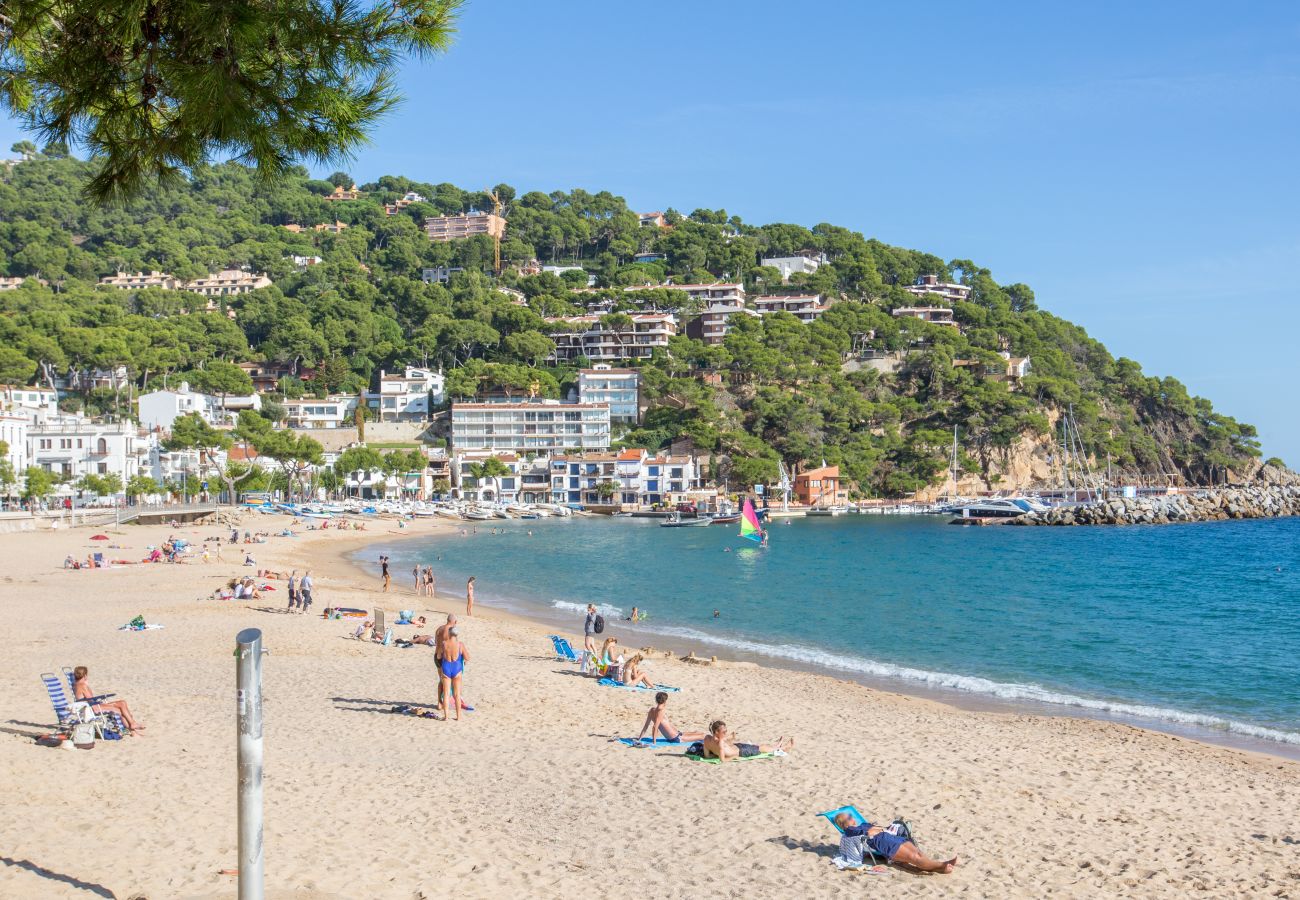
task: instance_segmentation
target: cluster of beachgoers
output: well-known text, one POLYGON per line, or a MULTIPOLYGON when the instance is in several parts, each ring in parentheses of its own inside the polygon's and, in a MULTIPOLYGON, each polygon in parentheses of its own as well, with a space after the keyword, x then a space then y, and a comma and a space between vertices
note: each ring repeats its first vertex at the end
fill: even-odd
POLYGON ((618 855, 622 882, 635 893, 842 896, 862 891, 861 879, 833 875, 836 868, 897 878, 872 879, 890 894, 928 893, 928 879, 897 872, 955 873, 962 889, 1006 897, 1288 894, 1287 872, 1300 872, 1293 817, 1275 801, 1300 789, 1300 766, 1110 723, 963 711, 810 674, 635 646, 631 621, 603 621, 595 606, 539 655, 547 630, 503 613, 432 565, 398 567, 363 548, 395 539, 480 540, 448 523, 409 526, 380 538, 337 529, 310 531, 286 518, 255 535, 213 526, 140 526, 110 531, 104 542, 80 530, 4 537, 11 561, 3 604, 26 634, 0 662, 0 676, 32 687, 16 695, 0 745, 0 768, 25 787, 0 830, 13 866, 0 867, 0 896, 79 896, 72 879, 107 896, 225 896, 234 859, 231 635, 254 623, 266 634, 267 824, 268 889, 313 887, 319 897, 355 896, 355 864, 421 856, 431 864, 365 890, 376 898, 438 895, 451 871, 458 896, 566 896, 605 884, 603 860, 618 855), (71 711, 83 704, 101 737, 149 735, 90 753, 48 753, 48 724, 55 690, 71 711), (1203 859, 1195 829, 1205 817, 1253 823, 1249 834, 1225 834, 1222 852, 1203 859), (355 831, 348 861, 321 859, 317 837, 330 821, 355 831), (629 831, 572 827, 596 810, 617 809, 638 826, 629 831), (102 829, 68 840, 87 795, 104 812, 102 829), (93 573, 63 571, 59 559, 104 555, 93 573), (451 822, 460 830, 456 845, 428 847, 427 836, 451 822), (457 789, 425 786, 430 753, 457 789), (645 788, 666 778, 676 785, 673 804, 645 788), (433 719, 461 720, 457 727, 420 724, 433 719), (929 851, 962 846, 961 858, 929 851))

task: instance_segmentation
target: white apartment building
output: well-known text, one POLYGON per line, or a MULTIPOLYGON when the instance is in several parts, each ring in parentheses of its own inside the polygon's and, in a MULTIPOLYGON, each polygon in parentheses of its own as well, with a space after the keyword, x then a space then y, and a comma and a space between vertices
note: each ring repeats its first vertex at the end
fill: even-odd
POLYGON ((323 263, 323 258, 317 255, 310 256, 296 255, 292 255, 290 258, 294 266, 299 269, 304 269, 323 263))
POLYGON ((65 481, 74 482, 85 475, 116 473, 125 483, 140 471, 141 457, 147 455, 147 442, 137 437, 135 425, 128 423, 97 423, 78 415, 63 415, 49 418, 42 422, 33 422, 28 429, 28 457, 32 466, 38 466, 62 477, 65 481))
POLYGON ((149 273, 138 272, 132 273, 117 271, 114 275, 101 277, 98 282, 99 285, 118 289, 133 290, 148 288, 157 288, 169 290, 182 290, 185 282, 168 273, 162 273, 152 269, 149 273))
POLYGON ((436 407, 445 401, 445 377, 441 371, 407 365, 403 374, 380 372, 378 392, 366 392, 367 405, 376 412, 380 421, 426 421, 432 411, 431 404, 436 407))
POLYGON ((452 446, 457 453, 480 450, 493 451, 540 452, 570 449, 605 450, 610 446, 610 428, 609 407, 602 404, 564 404, 551 400, 512 403, 453 403, 451 410, 452 446))
MULTIPOLYGON (((519 502, 522 472, 533 467, 533 463, 522 460, 517 454, 510 452, 496 453, 485 451, 470 451, 456 454, 453 462, 454 484, 460 491, 460 497, 470 500, 511 503, 519 502), (509 474, 490 479, 477 480, 473 474, 473 466, 483 463, 486 459, 494 456, 509 470, 509 474)), ((538 498, 530 502, 545 502, 545 498, 538 498)))
POLYGON ((7 447, 3 458, 8 460, 16 476, 20 478, 28 466, 28 432, 32 420, 26 415, 0 413, 0 439, 7 447))
POLYGON ((753 308, 761 314, 784 312, 791 314, 806 324, 814 321, 822 315, 828 307, 822 301, 822 296, 817 294, 796 294, 794 295, 772 295, 756 297, 753 301, 753 308))
MULTIPOLYGON (((147 274, 141 272, 129 273, 119 271, 113 275, 100 278, 98 285, 126 290, 137 290, 150 287, 195 293, 211 298, 241 294, 272 285, 271 279, 264 274, 247 272, 237 269, 226 269, 188 282, 170 274, 153 271, 147 274)), ((208 309, 215 309, 215 304, 209 304, 208 309)))
POLYGON ((4 385, 0 387, 0 410, 6 411, 27 410, 37 411, 50 415, 56 415, 58 411, 58 392, 49 388, 34 386, 25 387, 4 385))
POLYGON ((27 279, 21 276, 17 277, 0 276, 0 291, 14 290, 20 287, 27 279))
POLYGON ((290 428, 325 429, 354 426, 358 398, 354 395, 335 395, 324 399, 307 398, 280 401, 286 412, 286 423, 290 428))
POLYGON ((716 303, 738 303, 743 306, 745 298, 745 291, 742 283, 716 282, 708 284, 675 284, 637 285, 625 287, 624 291, 628 293, 654 289, 669 289, 687 294, 690 299, 702 305, 710 305, 716 303))
POLYGON ((191 391, 188 382, 182 382, 177 390, 159 390, 140 395, 137 401, 140 425, 148 430, 159 429, 170 431, 176 419, 196 412, 210 425, 216 421, 216 398, 206 394, 191 391))
POLYGON ((563 454, 552 455, 550 462, 551 482, 551 501, 560 504, 647 506, 668 501, 672 495, 685 493, 698 486, 698 470, 692 457, 667 455, 649 456, 644 449, 630 449, 618 452, 563 454), (608 499, 601 496, 600 485, 606 482, 614 483, 615 493, 608 499))
POLYGON ((897 318, 913 318, 932 323, 956 328, 958 326, 953 317, 953 310, 945 307, 901 307, 893 310, 891 314, 897 318))
POLYGON ((440 283, 444 284, 449 283, 452 276, 463 272, 465 268, 457 266, 440 266, 422 268, 421 280, 427 284, 440 283))
POLYGON ((688 336, 712 345, 721 344, 730 329, 730 320, 736 315, 759 316, 757 312, 746 307, 741 299, 736 298, 711 302, 700 314, 687 325, 688 336))
POLYGON ((159 428, 165 431, 170 431, 176 419, 192 413, 198 413, 208 424, 217 425, 229 423, 242 409, 261 410, 261 396, 255 393, 247 396, 228 395, 224 398, 190 390, 189 382, 182 382, 176 390, 160 390, 140 395, 137 402, 140 424, 147 430, 159 428))
POLYGON ((578 387, 578 402, 585 404, 605 404, 609 406, 611 424, 635 424, 640 421, 639 390, 640 375, 635 369, 613 368, 606 364, 599 364, 590 369, 584 369, 579 372, 578 387))
POLYGON ((928 298, 937 298, 949 302, 966 301, 971 291, 970 286, 954 283, 940 282, 937 275, 925 275, 920 277, 914 285, 907 286, 903 289, 917 297, 928 298))
POLYGON ((783 282, 787 282, 792 274, 814 274, 827 260, 823 254, 815 253, 807 253, 786 257, 770 257, 761 259, 761 266, 776 268, 780 271, 783 282))
POLYGON ((236 269, 227 269, 202 277, 186 283, 183 290, 211 297, 232 296, 246 293, 272 285, 271 279, 262 273, 251 273, 236 269))
POLYGON ((608 362, 624 359, 649 359, 655 348, 667 348, 671 337, 677 334, 677 321, 674 315, 667 313, 634 313, 629 315, 633 323, 631 328, 619 330, 607 330, 601 323, 601 317, 592 315, 563 319, 550 318, 547 322, 562 322, 574 325, 575 330, 550 334, 557 346, 549 361, 567 361, 583 355, 594 362, 608 362))

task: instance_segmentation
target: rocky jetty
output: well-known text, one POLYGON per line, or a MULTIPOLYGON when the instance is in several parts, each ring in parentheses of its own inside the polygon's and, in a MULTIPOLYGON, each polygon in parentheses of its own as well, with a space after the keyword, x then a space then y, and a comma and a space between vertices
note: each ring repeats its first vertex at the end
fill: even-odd
POLYGON ((1300 515, 1300 484, 1255 483, 1248 485, 1212 489, 1199 493, 1143 498, 1115 498, 1080 506, 1057 507, 1046 512, 1026 514, 1007 523, 1013 525, 1101 525, 1166 524, 1178 522, 1200 522, 1233 519, 1267 518, 1300 515))

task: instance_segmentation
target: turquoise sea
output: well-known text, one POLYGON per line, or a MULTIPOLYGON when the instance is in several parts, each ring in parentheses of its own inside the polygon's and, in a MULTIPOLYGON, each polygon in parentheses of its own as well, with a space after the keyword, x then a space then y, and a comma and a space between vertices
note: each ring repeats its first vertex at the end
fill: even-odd
POLYGON ((737 526, 667 529, 654 520, 583 518, 477 523, 477 533, 373 546, 358 558, 363 564, 389 552, 397 585, 404 586, 415 561, 435 566, 442 590, 461 589, 468 574, 478 577, 478 596, 580 633, 583 606, 595 601, 612 621, 640 606, 651 618, 638 626, 615 620, 613 630, 662 645, 786 662, 901 690, 1123 720, 1205 736, 1259 743, 1292 751, 1300 744, 1300 519, 1121 528, 958 528, 938 517, 848 516, 775 522, 768 549, 739 539, 737 526))

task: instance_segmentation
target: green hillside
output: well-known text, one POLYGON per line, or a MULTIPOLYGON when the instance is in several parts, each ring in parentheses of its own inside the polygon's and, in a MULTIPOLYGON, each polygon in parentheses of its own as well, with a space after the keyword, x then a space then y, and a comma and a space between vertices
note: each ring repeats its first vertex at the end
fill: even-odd
POLYGON ((81 199, 92 167, 74 159, 42 159, 12 165, 0 181, 0 273, 29 279, 19 288, 0 293, 0 381, 31 381, 76 367, 127 366, 131 384, 81 397, 89 410, 126 415, 130 392, 182 376, 199 385, 230 374, 213 361, 265 360, 289 365, 312 380, 285 379, 284 393, 358 391, 378 372, 412 361, 443 365, 455 396, 493 388, 522 391, 535 381, 552 397, 568 390, 575 368, 546 366, 553 331, 595 299, 614 300, 614 316, 650 301, 687 319, 695 312, 679 291, 623 293, 623 285, 742 280, 750 296, 775 292, 821 293, 833 304, 818 321, 806 325, 786 314, 737 318, 723 346, 709 346, 681 335, 642 367, 649 408, 643 428, 623 436, 625 443, 657 447, 683 435, 714 454, 721 471, 740 483, 774 480, 777 463, 838 462, 863 493, 898 495, 944 479, 954 425, 961 435, 963 465, 989 475, 1022 439, 1052 433, 1057 413, 1071 407, 1085 446, 1126 474, 1175 472, 1194 482, 1258 456, 1255 428, 1221 415, 1173 378, 1148 377, 1134 360, 1115 359, 1080 327, 1040 309, 1028 285, 1001 285, 980 265, 891 246, 838 226, 750 225, 721 211, 669 212, 670 228, 643 227, 621 198, 608 192, 524 193, 497 186, 509 223, 502 250, 506 273, 491 279, 493 247, 488 237, 431 244, 420 227, 424 216, 492 208, 485 193, 385 176, 356 201, 326 202, 335 185, 300 172, 268 188, 237 164, 203 168, 186 184, 158 188, 120 207, 99 208, 81 199), (95 287, 96 279, 119 270, 161 270, 183 279, 241 265, 270 275, 275 285, 229 300, 234 320, 221 311, 188 313, 195 295, 157 289, 126 291, 95 287), (924 274, 970 285, 969 301, 953 304, 958 329, 889 314, 919 301, 902 289, 924 274), (830 260, 812 275, 793 275, 788 286, 759 259, 818 250, 830 260), (586 274, 519 276, 509 266, 533 260, 582 266, 604 291, 577 294, 586 274), (984 376, 984 366, 1002 366, 999 351, 1032 359, 1032 372, 1014 389, 984 376), (896 373, 854 368, 863 353, 900 359, 896 373), (422 283, 421 268, 464 267, 447 286, 422 283), (429 198, 386 216, 383 207, 409 190, 429 198), (313 231, 310 226, 338 221, 350 226, 336 234, 313 231), (320 256, 323 262, 300 271, 289 257, 320 256), (495 289, 499 285, 522 290, 526 305, 495 289), (632 262, 643 251, 664 255, 660 262, 632 262))

